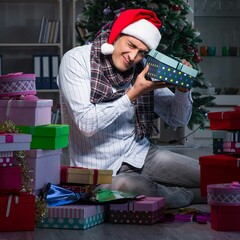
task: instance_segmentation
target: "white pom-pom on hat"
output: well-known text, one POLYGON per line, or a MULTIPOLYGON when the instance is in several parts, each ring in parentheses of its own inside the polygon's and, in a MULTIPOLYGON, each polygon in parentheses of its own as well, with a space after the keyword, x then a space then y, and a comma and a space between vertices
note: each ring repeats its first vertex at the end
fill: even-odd
POLYGON ((108 55, 112 54, 114 50, 114 46, 113 45, 108 43, 105 43, 101 45, 101 53, 105 54, 103 55, 108 55))
POLYGON ((107 43, 102 44, 101 49, 101 53, 105 55, 109 55, 113 53, 114 49, 113 43, 116 40, 120 33, 123 33, 134 37, 140 40, 147 45, 149 49, 156 49, 161 39, 161 35, 158 29, 162 26, 162 22, 158 19, 154 11, 143 9, 131 9, 125 11, 120 14, 114 23, 111 30, 107 43))

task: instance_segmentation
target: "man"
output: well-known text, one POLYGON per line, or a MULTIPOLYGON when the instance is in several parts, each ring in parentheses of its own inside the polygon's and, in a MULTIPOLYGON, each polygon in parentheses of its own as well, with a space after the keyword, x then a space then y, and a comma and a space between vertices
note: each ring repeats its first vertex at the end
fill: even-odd
MULTIPOLYGON (((196 187, 199 191, 199 164, 197 160, 176 154, 165 150, 158 146, 150 144, 148 138, 154 130, 153 121, 155 112, 168 124, 175 127, 186 125, 191 115, 192 107, 191 94, 188 89, 176 88, 175 95, 166 87, 170 86, 161 81, 151 81, 145 77, 149 67, 143 67, 142 61, 149 51, 157 47, 161 38, 159 30, 162 24, 153 11, 142 9, 130 9, 121 13, 110 28, 101 32, 91 44, 74 48, 64 55, 60 67, 58 81, 61 96, 62 122, 70 125, 69 153, 71 165, 99 169, 112 169, 114 177, 112 185, 104 186, 112 189, 151 196, 164 196, 168 207, 172 208, 185 206, 191 203, 194 197, 193 191, 196 187)), ((189 65, 186 61, 182 62, 189 65)))

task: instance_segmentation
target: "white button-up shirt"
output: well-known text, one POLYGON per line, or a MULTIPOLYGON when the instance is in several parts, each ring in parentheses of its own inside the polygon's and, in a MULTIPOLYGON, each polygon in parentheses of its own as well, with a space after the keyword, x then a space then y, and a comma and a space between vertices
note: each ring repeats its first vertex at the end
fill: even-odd
MULTIPOLYGON (((125 162, 137 168, 142 167, 150 145, 149 141, 145 138, 140 140, 135 137, 135 110, 134 106, 130 101, 127 95, 124 95, 118 99, 113 101, 94 104, 90 103, 90 96, 91 88, 90 83, 91 79, 90 58, 91 44, 74 48, 66 53, 63 57, 60 66, 58 80, 60 92, 62 123, 70 125, 69 146, 70 164, 74 166, 79 166, 88 168, 105 169, 113 169, 114 176, 124 161, 125 162)), ((155 112, 168 124, 175 127, 186 125, 190 119, 192 107, 191 92, 183 93, 176 90, 175 95, 167 88, 154 90, 155 112)), ((130 86, 124 86, 126 89, 130 86)))

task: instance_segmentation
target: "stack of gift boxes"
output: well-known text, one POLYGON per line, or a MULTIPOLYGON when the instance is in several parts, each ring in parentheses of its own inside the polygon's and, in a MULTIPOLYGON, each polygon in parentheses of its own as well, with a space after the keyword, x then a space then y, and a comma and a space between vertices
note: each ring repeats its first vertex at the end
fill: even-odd
POLYGON ((213 155, 207 156, 202 156, 199 158, 201 174, 201 192, 202 196, 207 196, 208 202, 211 206, 211 226, 214 230, 225 231, 240 231, 240 183, 239 185, 240 177, 240 107, 235 107, 232 111, 218 112, 209 112, 208 117, 210 121, 210 129, 212 130, 213 144, 213 155))
MULTIPOLYGON (((0 231, 29 231, 34 229, 36 216, 35 207, 35 196, 39 194, 46 186, 49 183, 65 188, 77 193, 89 193, 99 184, 112 184, 112 170, 88 169, 79 167, 61 166, 61 157, 62 149, 68 146, 69 125, 59 124, 51 124, 51 109, 54 101, 47 99, 39 99, 35 96, 36 92, 35 85, 35 75, 31 74, 16 73, 4 76, 0 76, 0 122, 11 120, 20 133, 0 133, 0 194, 1 207, 0 227, 0 231), (24 150, 26 164, 30 170, 28 173, 31 180, 30 182, 23 182, 29 180, 21 177, 22 168, 17 160, 13 156, 13 151, 24 150), (29 184, 29 192, 21 192, 21 186, 29 184)), ((47 206, 47 213, 46 218, 36 225, 37 227, 52 228, 81 229, 85 229, 107 221, 114 223, 123 223, 152 224, 162 220, 165 203, 164 198, 150 197, 130 201, 124 204, 71 204, 59 206, 47 206)))
POLYGON ((0 221, 4 221, 0 227, 2 231, 27 230, 33 230, 35 223, 34 219, 30 227, 24 227, 21 223, 26 222, 21 220, 30 216, 34 218, 35 214, 35 197, 45 185, 49 182, 56 184, 60 184, 60 169, 62 148, 67 147, 68 141, 69 126, 60 124, 56 125, 51 124, 51 117, 53 101, 49 99, 39 99, 36 97, 35 78, 34 74, 15 73, 6 75, 0 77, 0 123, 6 123, 11 122, 19 133, 6 133, 4 132, 0 134, 0 142, 2 169, 0 169, 1 187, 1 191, 12 193, 14 189, 14 194, 12 198, 5 196, 4 204, 0 204, 2 209, 1 214, 5 214, 5 218, 2 216, 0 221), (23 172, 22 167, 17 158, 13 158, 13 151, 20 151, 24 151, 24 160, 29 171, 24 174, 29 174, 28 178, 24 178, 20 175, 23 172), (28 194, 20 192, 21 187, 28 185, 28 194), (24 202, 24 207, 22 207, 21 202, 24 202), (8 228, 13 225, 14 227, 8 228), (11 219, 9 216, 13 216, 11 219), (27 197, 31 200, 26 199, 27 197))
MULTIPOLYGON (((0 132, 0 231, 30 231, 34 230, 35 220, 35 203, 34 196, 27 192, 22 192, 22 170, 21 166, 14 164, 14 157, 16 152, 22 151, 30 149, 31 135, 25 134, 15 133, 11 131, 9 133, 7 128, 11 126, 9 122, 5 127, 6 130, 0 132), (26 211, 28 213, 26 216, 26 211)), ((0 126, 3 127, 3 124, 0 126)))

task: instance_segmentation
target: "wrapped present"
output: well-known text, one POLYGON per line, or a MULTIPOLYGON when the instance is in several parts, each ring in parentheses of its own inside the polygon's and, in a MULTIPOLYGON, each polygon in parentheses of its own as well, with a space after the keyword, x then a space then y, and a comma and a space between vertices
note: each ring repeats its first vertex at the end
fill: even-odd
POLYGON ((16 192, 20 191, 22 186, 21 167, 19 166, 11 166, 13 167, 8 167, 0 168, 0 192, 16 192))
POLYGON ((146 75, 152 78, 153 81, 162 81, 175 85, 183 87, 190 89, 192 86, 194 79, 197 75, 198 71, 192 68, 185 65, 179 60, 175 58, 172 58, 161 53, 155 50, 151 50, 147 56, 147 60, 146 62, 149 66, 149 70, 147 74, 146 75))
POLYGON ((216 112, 209 112, 208 114, 208 118, 210 121, 210 129, 213 130, 240 130, 240 123, 239 125, 240 117, 240 110, 236 110, 234 111, 216 112))
POLYGON ((113 223, 119 223, 140 224, 153 224, 162 221, 164 218, 164 210, 165 202, 164 198, 158 197, 147 197, 140 200, 129 201, 129 202, 121 204, 110 204, 110 208, 109 221, 113 223))
POLYGON ((207 186, 208 198, 208 203, 211 208, 211 228, 218 231, 240 231, 240 183, 235 181, 231 183, 211 184, 207 186))
POLYGON ((33 231, 35 226, 35 197, 32 195, 28 193, 18 193, 18 195, 0 195, 0 232, 7 231, 5 232, 20 231, 33 231))
POLYGON ((61 149, 53 150, 45 150, 37 149, 35 150, 29 150, 25 152, 25 159, 28 166, 31 171, 29 174, 32 180, 30 184, 31 189, 35 191, 44 188, 47 183, 49 182, 53 184, 59 184, 60 182, 60 175, 61 155, 62 151, 61 149))
POLYGON ((223 142, 223 150, 226 154, 228 152, 232 153, 236 153, 239 154, 240 152, 240 142, 234 142, 228 141, 230 142, 223 142))
POLYGON ((71 191, 75 193, 89 193, 93 191, 96 186, 95 185, 83 184, 59 184, 59 186, 63 188, 71 191))
POLYGON ((200 169, 200 181, 201 195, 203 196, 207 196, 207 185, 212 184, 217 184, 222 183, 231 182, 235 180, 240 181, 240 156, 236 154, 230 154, 224 153, 226 154, 219 154, 207 156, 203 156, 199 157, 200 169))
POLYGON ((9 151, 1 152, 0 150, 0 167, 7 167, 12 166, 13 162, 13 151, 9 151))
POLYGON ((14 133, 0 133, 0 152, 13 151, 19 151, 30 150, 30 145, 32 140, 32 136, 30 134, 14 133))
POLYGON ((31 149, 35 149, 52 150, 64 148, 68 146, 69 126, 70 125, 58 124, 48 124, 50 125, 38 126, 18 126, 19 129, 24 133, 30 134, 32 135, 32 139, 31 146, 30 144, 31 149))
POLYGON ((0 100, 0 121, 11 120, 13 121, 15 125, 32 126, 46 125, 51 123, 51 113, 52 113, 51 109, 53 104, 53 100, 49 99, 27 100, 14 100, 10 99, 12 100, 0 100))
POLYGON ((36 93, 36 78, 35 74, 25 74, 21 72, 17 73, 13 73, 5 75, 0 76, 0 97, 8 97, 24 95, 35 95, 36 93))
POLYGON ((112 177, 113 171, 111 170, 90 169, 86 168, 76 167, 66 166, 61 166, 61 181, 60 179, 61 184, 68 183, 87 184, 95 185, 98 184, 111 184, 112 182, 112 177))
POLYGON ((43 222, 37 224, 37 227, 44 228, 49 228, 72 229, 86 229, 94 226, 104 222, 105 210, 105 206, 99 205, 65 205, 63 206, 48 206, 47 209, 48 213, 47 214, 47 218, 45 218, 43 222))

